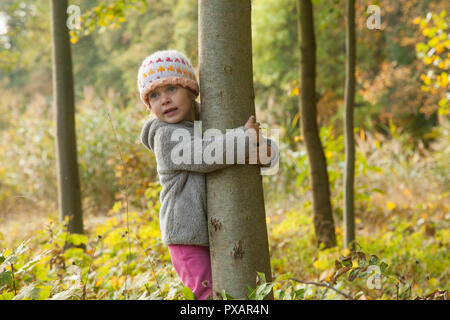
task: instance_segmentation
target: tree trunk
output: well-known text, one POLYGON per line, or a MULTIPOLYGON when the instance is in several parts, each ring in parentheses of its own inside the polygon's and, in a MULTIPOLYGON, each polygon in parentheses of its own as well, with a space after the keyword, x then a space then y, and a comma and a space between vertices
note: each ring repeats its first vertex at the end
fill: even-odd
POLYGON ((310 0, 297 0, 297 8, 299 17, 298 24, 300 51, 300 91, 299 98, 301 121, 301 128, 306 147, 309 163, 312 188, 314 219, 314 223, 317 245, 323 244, 325 248, 332 247, 336 245, 335 233, 330 198, 329 184, 326 161, 321 143, 317 124, 316 109, 315 84, 316 52, 316 47, 314 31, 313 8, 310 0))
POLYGON ((355 0, 346 0, 347 21, 346 32, 346 73, 344 101, 345 106, 344 119, 345 145, 345 160, 344 183, 344 247, 353 249, 352 243, 355 239, 354 196, 354 170, 355 154, 353 120, 355 81, 355 68, 356 50, 355 27, 355 0))
MULTIPOLYGON (((255 289, 257 272, 264 272, 267 282, 271 281, 271 274, 262 180, 259 165, 235 165, 228 168, 207 174, 207 201, 214 298, 219 300, 222 290, 236 298, 246 298, 249 286, 255 289)), ((255 115, 252 63, 251 14, 251 0, 199 0, 199 71, 202 109, 201 116, 203 129, 216 128, 225 133, 225 129, 233 128, 243 125, 251 115, 255 115)), ((274 298, 271 292, 267 298, 274 298)))
POLYGON ((60 218, 63 222, 66 217, 70 218, 67 230, 71 233, 83 234, 83 226, 80 187, 77 158, 74 111, 74 99, 73 84, 72 63, 70 43, 68 29, 66 25, 67 15, 67 0, 51 0, 51 15, 53 74, 54 116, 56 127, 56 154, 58 189, 58 199, 60 218))

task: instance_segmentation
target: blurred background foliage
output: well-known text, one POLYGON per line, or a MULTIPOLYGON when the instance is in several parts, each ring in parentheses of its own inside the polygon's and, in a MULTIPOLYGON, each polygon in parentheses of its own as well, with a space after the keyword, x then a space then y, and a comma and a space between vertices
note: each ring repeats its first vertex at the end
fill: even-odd
MULTIPOLYGON (((356 162, 355 171, 355 210, 357 221, 357 239, 365 248, 386 258, 399 275, 405 262, 421 261, 422 269, 409 268, 409 276, 423 276, 421 282, 416 279, 416 295, 423 294, 435 288, 448 286, 448 258, 433 259, 433 252, 440 258, 448 248, 449 192, 449 123, 448 119, 450 44, 446 1, 372 1, 381 8, 381 28, 372 30, 366 27, 368 2, 356 0, 357 51, 355 111, 356 162), (405 235, 412 241, 401 241, 405 235)), ((84 214, 88 221, 99 219, 102 223, 96 229, 88 224, 92 237, 109 231, 115 242, 107 245, 108 250, 126 256, 117 221, 112 224, 110 215, 123 213, 125 199, 135 211, 139 238, 158 240, 158 224, 153 222, 158 212, 156 163, 153 154, 144 148, 139 140, 139 133, 148 114, 138 96, 136 77, 141 61, 153 51, 172 48, 185 52, 194 66, 198 65, 197 0, 74 0, 69 2, 81 8, 81 28, 71 31, 76 107, 76 131, 84 214)), ((2 0, 0 4, 0 207, 0 244, 13 246, 24 232, 37 226, 30 217, 57 216, 51 57, 49 0, 2 0)), ((308 160, 300 131, 298 99, 299 53, 295 0, 252 0, 253 62, 256 116, 263 127, 280 129, 280 170, 276 175, 263 177, 273 266, 276 275, 288 272, 304 278, 327 278, 338 250, 322 253, 313 248, 308 160)), ((314 7, 317 54, 317 105, 321 139, 327 160, 333 210, 337 228, 338 243, 342 243, 342 185, 344 163, 343 112, 345 69, 345 36, 344 1, 315 0, 314 7)), ((92 297, 113 297, 114 291, 124 282, 123 271, 118 269, 102 278, 113 281, 107 292, 92 293, 92 297)), ((396 290, 387 292, 363 291, 366 298, 393 298, 396 290)), ((162 289, 160 296, 173 298, 182 294, 179 288, 171 290, 173 283, 162 289)), ((159 241, 156 254, 163 263, 168 259, 159 241)), ((280 282, 275 288, 279 298, 285 293, 280 282)), ((146 244, 141 241, 138 247, 147 252, 146 244)), ((159 271, 148 277, 158 280, 159 271)), ((86 258, 84 268, 90 268, 90 260, 86 258)), ((51 296, 42 286, 43 297, 51 296)), ((312 291, 308 295, 317 298, 319 293, 312 291)), ((110 265, 117 265, 119 261, 109 260, 110 265)))

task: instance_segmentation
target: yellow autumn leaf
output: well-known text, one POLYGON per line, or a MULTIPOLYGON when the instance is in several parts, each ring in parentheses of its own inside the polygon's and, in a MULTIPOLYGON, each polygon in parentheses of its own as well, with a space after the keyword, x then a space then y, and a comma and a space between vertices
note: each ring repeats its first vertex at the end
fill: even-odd
MULTIPOLYGON (((433 63, 435 57, 433 56, 431 57, 424 58, 426 59, 424 60, 425 64, 429 65, 429 64, 433 63)), ((429 79, 428 77, 424 80, 429 79)))
POLYGON ((326 258, 321 257, 313 263, 313 265, 316 269, 321 270, 325 270, 328 266, 328 260, 327 262, 326 258))
POLYGON ((428 45, 432 47, 434 47, 438 44, 439 40, 439 38, 437 37, 433 37, 430 41, 429 39, 428 45))
POLYGON ((365 131, 361 129, 360 130, 360 137, 362 141, 365 141, 365 131))
POLYGON ((103 283, 103 278, 101 277, 99 277, 96 282, 95 286, 100 287, 103 283))
POLYGON ((449 78, 447 73, 446 72, 442 72, 440 76, 442 85, 443 87, 447 85, 449 81, 448 78, 449 78))
POLYGON ((110 281, 111 285, 115 288, 117 288, 119 284, 119 278, 115 276, 112 276, 110 281))
POLYGON ((390 201, 389 200, 386 204, 387 208, 391 211, 396 207, 395 203, 390 201))
POLYGON ((443 46, 439 44, 437 44, 435 48, 436 49, 436 53, 439 54, 443 52, 444 50, 444 46, 443 46))
POLYGON ((436 278, 430 278, 428 281, 428 285, 431 287, 435 287, 438 286, 439 282, 436 278))

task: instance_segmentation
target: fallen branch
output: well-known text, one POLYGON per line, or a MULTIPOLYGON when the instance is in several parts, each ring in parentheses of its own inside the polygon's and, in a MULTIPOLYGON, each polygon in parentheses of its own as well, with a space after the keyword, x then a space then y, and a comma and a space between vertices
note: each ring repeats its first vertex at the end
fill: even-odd
POLYGON ((353 300, 353 297, 329 285, 324 283, 320 283, 308 281, 299 280, 294 278, 291 278, 289 279, 300 283, 314 285, 328 288, 333 290, 342 295, 348 299, 353 300))

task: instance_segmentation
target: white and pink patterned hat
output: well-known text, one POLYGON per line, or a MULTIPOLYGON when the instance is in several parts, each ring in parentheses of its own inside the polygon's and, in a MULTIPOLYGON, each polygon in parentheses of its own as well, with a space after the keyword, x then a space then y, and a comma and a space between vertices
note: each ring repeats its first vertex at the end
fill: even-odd
POLYGON ((148 109, 151 109, 147 98, 148 93, 158 87, 170 84, 178 85, 191 90, 195 95, 197 97, 199 93, 199 87, 194 69, 189 60, 184 54, 175 50, 162 50, 156 52, 145 58, 140 67, 138 72, 137 81, 141 99, 148 109))

